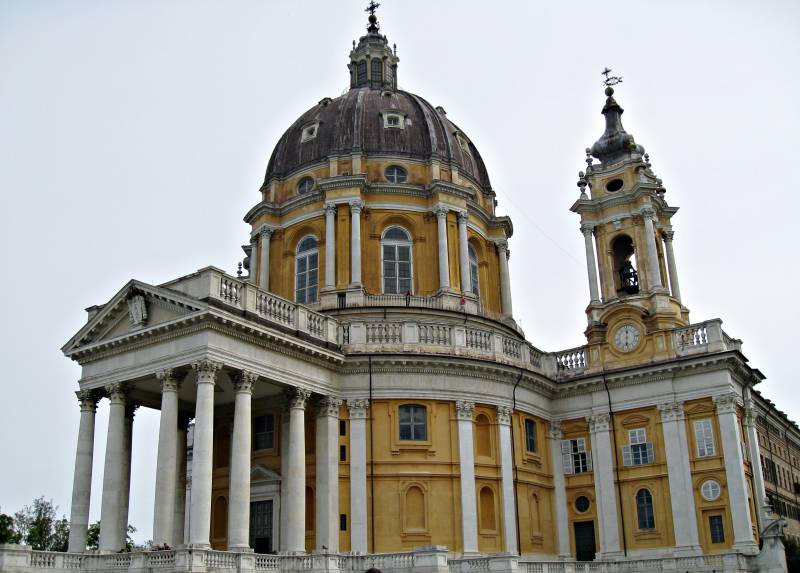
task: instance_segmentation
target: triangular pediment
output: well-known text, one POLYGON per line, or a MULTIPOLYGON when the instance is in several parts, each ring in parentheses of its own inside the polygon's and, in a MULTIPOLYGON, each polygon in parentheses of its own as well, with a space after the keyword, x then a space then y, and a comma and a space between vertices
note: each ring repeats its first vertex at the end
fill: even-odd
POLYGON ((251 482, 266 482, 281 481, 281 476, 277 472, 262 465, 256 464, 251 469, 251 482))
POLYGON ((121 289, 106 304, 99 307, 86 324, 61 350, 68 355, 77 350, 87 346, 118 339, 179 320, 189 315, 207 309, 206 304, 186 295, 167 289, 132 280, 121 289))

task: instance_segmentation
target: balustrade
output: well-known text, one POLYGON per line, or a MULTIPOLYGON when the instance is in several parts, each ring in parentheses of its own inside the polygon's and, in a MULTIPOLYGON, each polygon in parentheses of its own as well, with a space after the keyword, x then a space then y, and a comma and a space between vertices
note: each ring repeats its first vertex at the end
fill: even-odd
POLYGON ((517 359, 521 359, 521 342, 507 337, 503 337, 502 342, 503 354, 510 357, 517 359))
POLYGON ((366 340, 367 344, 399 344, 402 340, 402 323, 397 323, 380 322, 382 323, 366 323, 366 340))
POLYGON ((421 324, 419 327, 419 341, 421 344, 434 345, 443 345, 447 346, 451 345, 452 335, 451 337, 452 330, 450 326, 444 325, 421 324))
POLYGON ((286 326, 293 327, 295 323, 295 315, 296 305, 290 302, 270 294, 259 292, 256 296, 256 312, 260 315, 286 326))
POLYGON ((466 346, 469 348, 486 352, 491 352, 492 348, 492 333, 487 331, 472 329, 467 328, 466 331, 466 346))
POLYGON ((573 372, 585 370, 586 364, 586 355, 584 346, 578 348, 570 349, 556 353, 556 361, 558 369, 573 372))

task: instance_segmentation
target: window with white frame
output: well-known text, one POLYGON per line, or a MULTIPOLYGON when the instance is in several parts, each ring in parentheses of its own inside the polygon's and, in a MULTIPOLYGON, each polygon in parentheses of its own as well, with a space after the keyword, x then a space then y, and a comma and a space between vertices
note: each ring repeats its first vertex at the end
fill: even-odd
POLYGON ((318 245, 317 241, 314 237, 310 236, 301 240, 297 247, 296 262, 296 273, 295 302, 305 304, 315 302, 317 298, 318 280, 318 245))
POLYGON ((301 136, 301 144, 312 139, 316 138, 318 131, 319 126, 319 122, 315 122, 305 126, 302 131, 301 136))
POLYGON ((406 121, 405 115, 400 113, 386 111, 381 114, 383 118, 384 124, 384 128, 389 128, 404 129, 406 121))
POLYGON ((402 183, 406 182, 407 178, 407 171, 402 167, 393 165, 386 168, 384 174, 387 180, 391 183, 402 183))
POLYGON ((649 464, 654 461, 653 443, 647 442, 646 428, 637 428, 629 430, 629 444, 623 446, 623 466, 632 466, 649 464))
POLYGON ((297 190, 298 194, 303 194, 311 192, 313 188, 314 184, 314 179, 311 177, 303 177, 299 182, 297 186, 297 190))
POLYGON ((650 530, 655 529, 655 520, 653 506, 653 501, 651 493, 646 489, 640 489, 636 495, 636 505, 638 526, 639 530, 650 530))
POLYGON ((387 294, 401 294, 412 293, 412 242, 409 233, 400 227, 391 227, 385 231, 381 242, 382 252, 383 292, 387 294))
POLYGON ((413 404, 399 406, 399 440, 423 441, 427 440, 427 410, 425 406, 413 404))
POLYGON ((698 457, 707 457, 715 455, 715 451, 712 422, 708 419, 698 420, 694 422, 694 431, 698 457))
POLYGON ((592 470, 592 466, 591 453, 586 451, 586 445, 585 438, 578 438, 574 439, 561 441, 562 460, 563 470, 565 474, 572 474, 585 473, 592 470))
POLYGON ((468 251, 471 291, 475 296, 480 296, 479 273, 479 266, 476 252, 472 245, 468 245, 468 251))

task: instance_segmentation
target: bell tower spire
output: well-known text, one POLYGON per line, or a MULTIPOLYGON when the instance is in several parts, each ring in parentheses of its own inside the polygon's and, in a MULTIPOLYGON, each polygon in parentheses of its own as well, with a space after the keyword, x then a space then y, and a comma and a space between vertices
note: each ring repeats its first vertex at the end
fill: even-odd
POLYGON ((350 88, 369 87, 373 89, 397 90, 397 64, 399 60, 396 54, 396 49, 391 48, 386 36, 380 34, 380 25, 375 12, 381 4, 371 1, 364 12, 369 12, 367 34, 359 39, 358 43, 353 42, 353 48, 350 53, 350 62, 348 66, 350 73, 350 88))
POLYGON ((604 366, 627 364, 632 360, 652 359, 657 354, 671 351, 670 329, 688 324, 688 310, 681 303, 672 239, 674 235, 671 219, 679 208, 668 205, 661 180, 654 174, 648 154, 623 127, 621 117, 624 111, 614 97, 614 87, 622 82, 622 77, 611 76, 611 70, 607 68, 603 71, 606 100, 601 112, 605 120, 605 131, 586 152, 586 170, 579 173, 578 186, 581 194, 570 209, 581 216, 580 228, 585 242, 590 300, 587 310, 587 339, 595 354, 593 362, 601 359, 604 366))

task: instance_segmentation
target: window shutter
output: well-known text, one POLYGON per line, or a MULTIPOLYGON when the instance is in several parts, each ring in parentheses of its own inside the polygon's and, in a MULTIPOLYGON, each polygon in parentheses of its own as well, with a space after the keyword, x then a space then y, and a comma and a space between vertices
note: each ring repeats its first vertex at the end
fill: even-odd
POLYGON ((651 442, 647 442, 646 445, 647 459, 647 463, 653 463, 654 461, 654 450, 653 445, 651 442))
POLYGON ((592 454, 592 452, 586 452, 587 470, 588 471, 593 471, 592 454))
POLYGON ((573 474, 574 472, 572 456, 571 451, 571 444, 569 440, 562 440, 561 445, 562 458, 563 474, 573 474))
POLYGON ((629 466, 633 465, 631 446, 629 445, 624 445, 622 449, 623 466, 629 466))

